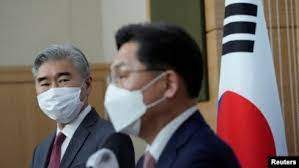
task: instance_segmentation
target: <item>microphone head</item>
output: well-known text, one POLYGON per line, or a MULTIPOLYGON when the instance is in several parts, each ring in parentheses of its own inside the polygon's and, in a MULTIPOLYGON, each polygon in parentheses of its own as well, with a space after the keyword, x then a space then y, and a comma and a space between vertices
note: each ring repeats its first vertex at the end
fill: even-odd
POLYGON ((86 167, 89 168, 119 168, 118 162, 116 157, 111 150, 105 148, 100 150, 99 150, 95 153, 90 156, 86 164, 86 167))
POLYGON ((116 158, 118 162, 119 168, 135 168, 135 154, 133 144, 129 136, 125 134, 121 133, 115 133, 111 135, 110 135, 105 142, 102 147, 103 148, 105 148, 111 150, 116 157, 116 158))

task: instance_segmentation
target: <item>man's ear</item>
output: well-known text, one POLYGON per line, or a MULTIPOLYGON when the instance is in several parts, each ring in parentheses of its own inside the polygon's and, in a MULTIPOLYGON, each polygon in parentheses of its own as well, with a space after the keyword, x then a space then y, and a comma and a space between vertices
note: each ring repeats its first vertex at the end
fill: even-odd
POLYGON ((86 99, 87 99, 91 92, 92 87, 91 82, 92 84, 92 77, 90 76, 86 79, 85 79, 81 89, 80 100, 82 101, 86 99))
POLYGON ((88 97, 90 93, 91 93, 92 85, 92 78, 90 75, 85 81, 86 88, 85 86, 86 90, 86 93, 88 97))
POLYGON ((166 90, 164 94, 165 97, 168 98, 173 98, 176 94, 178 92, 179 86, 179 81, 180 79, 178 75, 175 71, 171 70, 165 72, 167 73, 166 76, 166 90))

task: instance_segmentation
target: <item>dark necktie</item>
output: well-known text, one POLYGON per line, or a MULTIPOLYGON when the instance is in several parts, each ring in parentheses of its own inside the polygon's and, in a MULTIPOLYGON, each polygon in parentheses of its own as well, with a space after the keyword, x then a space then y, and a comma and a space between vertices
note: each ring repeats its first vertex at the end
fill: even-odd
POLYGON ((149 151, 148 151, 144 154, 143 167, 144 168, 155 168, 155 162, 156 162, 152 155, 151 155, 149 151))
POLYGON ((56 137, 53 145, 51 154, 50 161, 48 167, 51 168, 59 168, 60 164, 61 150, 61 146, 66 137, 63 133, 60 132, 56 137))

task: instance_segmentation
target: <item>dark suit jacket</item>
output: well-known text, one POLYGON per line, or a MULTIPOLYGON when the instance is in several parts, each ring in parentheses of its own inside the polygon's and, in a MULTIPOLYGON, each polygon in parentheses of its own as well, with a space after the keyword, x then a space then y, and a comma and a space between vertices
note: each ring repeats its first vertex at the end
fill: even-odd
MULTIPOLYGON (((160 157, 156 164, 156 168, 189 168, 206 167, 217 168, 224 167, 231 168, 240 167, 236 158, 231 148, 218 138, 206 123, 200 113, 196 112, 183 123, 169 140, 160 157)), ((138 161, 137 167, 142 168, 143 158, 138 161)))
MULTIPOLYGON (((85 167, 86 162, 90 155, 97 151, 109 136, 115 132, 112 124, 100 118, 94 108, 93 108, 83 120, 75 132, 71 140, 61 161, 60 168, 78 168, 85 167)), ((49 156, 51 152, 51 148, 53 141, 55 137, 56 131, 52 132, 43 142, 36 147, 33 153, 33 158, 31 164, 31 168, 46 168, 49 161, 49 156)), ((131 143, 127 145, 132 145, 131 143)), ((131 142, 131 140, 128 141, 131 142)))

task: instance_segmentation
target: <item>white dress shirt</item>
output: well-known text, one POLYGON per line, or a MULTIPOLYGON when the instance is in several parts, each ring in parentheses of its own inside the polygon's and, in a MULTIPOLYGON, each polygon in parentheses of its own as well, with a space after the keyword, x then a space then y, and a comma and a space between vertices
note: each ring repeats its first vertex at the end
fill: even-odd
POLYGON ((195 106, 193 106, 189 108, 170 122, 161 130, 155 138, 152 144, 148 145, 146 149, 146 151, 149 151, 152 155, 156 161, 158 161, 161 154, 167 143, 172 136, 182 123, 185 121, 193 114, 197 111, 197 107, 195 106))
POLYGON ((65 127, 61 130, 57 125, 57 130, 56 134, 57 136, 59 132, 62 132, 66 137, 63 143, 62 142, 60 159, 62 159, 67 148, 73 135, 85 117, 91 110, 91 106, 89 104, 86 108, 79 113, 78 117, 71 122, 64 126, 65 127))

